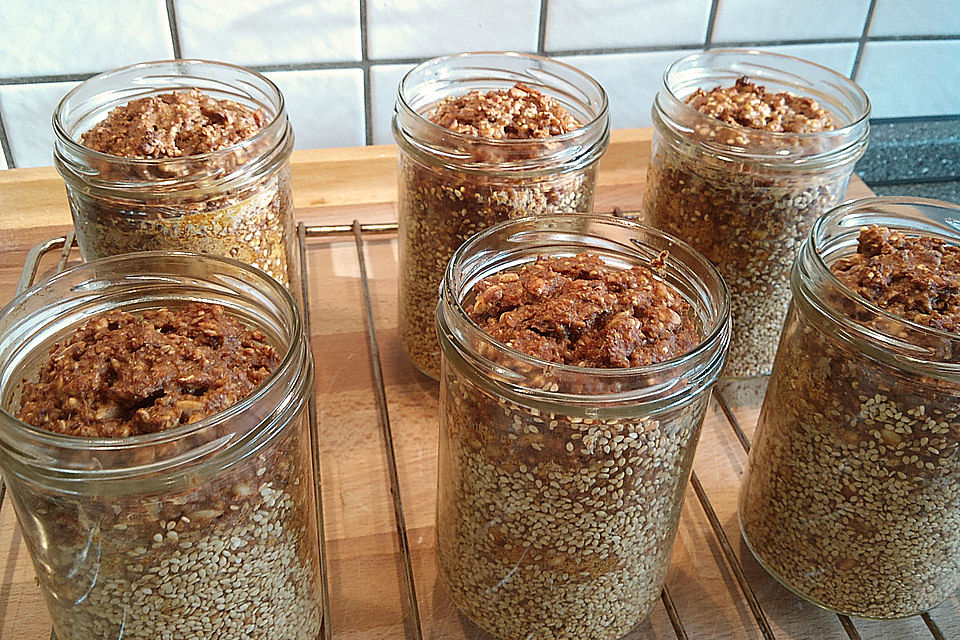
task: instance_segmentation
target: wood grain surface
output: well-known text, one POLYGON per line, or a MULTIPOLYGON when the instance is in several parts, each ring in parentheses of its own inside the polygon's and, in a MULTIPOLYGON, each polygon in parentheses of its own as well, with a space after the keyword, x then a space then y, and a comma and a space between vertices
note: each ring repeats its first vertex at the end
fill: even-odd
MULTIPOLYGON (((317 391, 333 635, 338 640, 375 640, 411 637, 410 614, 404 607, 403 587, 384 445, 373 387, 356 250, 352 238, 311 239, 308 256, 313 348, 317 364, 317 391)), ((425 638, 449 640, 488 638, 458 615, 437 579, 433 561, 438 385, 415 371, 400 351, 396 325, 396 238, 384 237, 365 240, 375 324, 380 347, 421 619, 425 638)), ((709 409, 695 464, 696 472, 775 634, 779 640, 816 640, 848 637, 836 616, 801 601, 772 580, 751 558, 742 543, 735 517, 736 492, 747 456, 716 400, 709 409)), ((763 638, 697 498, 688 490, 667 584, 689 637, 708 640, 759 640, 763 638)), ((293 162, 294 196, 298 219, 310 224, 395 221, 396 217, 396 150, 391 146, 295 152, 293 162)), ((12 297, 28 249, 40 241, 64 233, 71 224, 62 181, 52 168, 0 171, 0 303, 12 297)), ((8 497, 0 513, 0 640, 47 640, 51 625, 8 497)), ((640 209, 652 131, 644 129, 614 132, 611 146, 601 165, 596 210, 640 209)), ((862 639, 919 640, 933 637, 920 619, 893 622, 854 621, 862 639)), ((728 389, 734 414, 749 435, 755 422, 763 386, 728 389)), ((662 604, 629 638, 663 640, 677 638, 662 604)), ((960 602, 955 596, 931 613, 946 638, 960 638, 960 602)), ((849 196, 867 195, 870 191, 855 177, 849 196)), ((47 259, 41 268, 49 270, 55 260, 47 259)))

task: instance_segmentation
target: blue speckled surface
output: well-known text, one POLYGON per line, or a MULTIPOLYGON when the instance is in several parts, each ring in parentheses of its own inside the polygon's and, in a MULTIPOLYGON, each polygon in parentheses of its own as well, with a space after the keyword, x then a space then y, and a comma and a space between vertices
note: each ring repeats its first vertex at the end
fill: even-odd
POLYGON ((927 197, 960 203, 960 116, 912 118, 871 122, 870 142, 866 153, 856 166, 856 172, 877 193, 883 195, 906 195, 927 197))
POLYGON ((879 195, 894 195, 926 197, 960 204, 960 180, 952 181, 915 183, 872 185, 873 191, 879 195))
POLYGON ((935 180, 946 181, 960 179, 960 116, 918 119, 901 119, 894 121, 875 121, 871 123, 870 140, 867 151, 856 167, 857 172, 867 183, 876 182, 930 181, 935 180))

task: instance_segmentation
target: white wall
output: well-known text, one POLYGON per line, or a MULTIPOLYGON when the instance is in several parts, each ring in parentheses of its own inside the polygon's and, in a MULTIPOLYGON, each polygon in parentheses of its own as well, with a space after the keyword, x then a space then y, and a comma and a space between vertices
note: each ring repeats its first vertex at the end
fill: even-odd
POLYGON ((855 78, 871 96, 877 118, 960 113, 960 0, 591 0, 280 0, 1 0, 0 17, 0 167, 51 165, 52 132, 49 121, 55 104, 71 86, 97 72, 134 62, 183 56, 224 60, 266 71, 286 95, 300 148, 390 143, 389 121, 397 83, 404 71, 421 59, 453 51, 511 49, 555 56, 576 64, 596 76, 610 94, 613 127, 649 126, 651 101, 665 65, 685 52, 719 45, 747 45, 809 58, 855 78))

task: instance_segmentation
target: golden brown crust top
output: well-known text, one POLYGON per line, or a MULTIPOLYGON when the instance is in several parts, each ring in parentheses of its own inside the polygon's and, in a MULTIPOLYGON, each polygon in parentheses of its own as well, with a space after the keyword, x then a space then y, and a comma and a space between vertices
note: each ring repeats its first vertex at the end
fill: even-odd
POLYGON ((614 268, 595 255, 584 253, 569 257, 541 257, 515 271, 504 272, 483 280, 474 289, 475 299, 467 314, 491 337, 519 351, 546 361, 591 368, 617 368, 641 366, 659 362, 681 355, 693 349, 702 339, 692 318, 692 307, 675 289, 656 277, 655 270, 662 267, 665 254, 649 267, 640 265, 627 269, 614 268))
POLYGON ((87 322, 68 338, 54 345, 35 382, 24 381, 18 418, 36 427, 61 434, 89 437, 122 437, 157 432, 196 421, 228 408, 249 395, 278 365, 280 357, 261 331, 248 329, 216 304, 192 303, 182 308, 148 310, 138 317, 115 309, 87 322))
POLYGON ((269 123, 262 109, 254 110, 231 100, 211 98, 195 88, 188 91, 166 93, 137 99, 111 110, 105 118, 81 136, 81 143, 90 149, 115 156, 134 158, 177 158, 213 152, 249 139, 269 123))
POLYGON ((873 304, 904 319, 936 329, 955 333, 960 332, 960 248, 933 237, 905 235, 882 226, 871 226, 861 229, 857 253, 838 259, 830 268, 844 284, 873 304))
POLYGON ((483 92, 475 90, 460 96, 450 96, 435 104, 426 116, 430 121, 458 133, 492 140, 539 139, 565 134, 580 128, 581 124, 555 99, 521 83, 517 83, 509 89, 483 92))
POLYGON ((729 124, 738 125, 753 129, 779 133, 810 133, 833 130, 837 127, 829 112, 811 98, 798 96, 790 92, 768 93, 763 86, 752 83, 745 77, 740 77, 732 87, 716 87, 707 92, 699 88, 686 99, 687 103, 702 114, 729 124))

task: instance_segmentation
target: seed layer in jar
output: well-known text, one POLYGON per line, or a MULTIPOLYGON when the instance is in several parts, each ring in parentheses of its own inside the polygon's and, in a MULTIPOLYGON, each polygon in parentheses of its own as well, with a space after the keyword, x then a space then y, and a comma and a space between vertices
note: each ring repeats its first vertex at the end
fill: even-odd
MULTIPOLYGON (((439 573, 459 609, 481 627, 505 640, 594 638, 600 640, 619 638, 643 620, 655 603, 663 586, 703 410, 698 402, 659 415, 600 420, 572 411, 544 411, 499 397, 452 366, 443 367, 438 528, 439 573)), ((610 266, 593 254, 542 258, 515 271, 503 272, 480 282, 467 300, 467 313, 490 337, 528 355, 551 362, 594 368, 617 368, 660 362, 686 352, 703 339, 688 302, 655 273, 661 262, 625 270, 610 266)), ((601 393, 609 390, 586 385, 580 392, 601 393)))
MULTIPOLYGON (((435 329, 438 288, 446 265, 455 250, 472 235, 499 222, 516 217, 587 211, 592 206, 597 167, 591 166, 544 175, 518 177, 495 169, 468 171, 431 163, 402 153, 400 159, 400 278, 399 325, 402 347, 418 368, 435 378, 439 375, 440 351, 435 329)), ((550 138, 576 130, 582 126, 558 101, 531 87, 519 83, 507 90, 475 91, 441 100, 426 112, 425 117, 436 124, 479 141, 512 142, 501 146, 474 144, 471 149, 475 162, 508 164, 550 154, 550 138)))
MULTIPOLYGON (((955 591, 960 581, 960 390, 955 383, 911 372, 870 357, 822 331, 794 308, 789 316, 751 454, 750 469, 741 494, 740 517, 744 532, 760 562, 800 594, 834 610, 875 618, 905 617, 930 609, 955 591)), ((912 236, 876 226, 861 230, 857 252, 834 261, 830 268, 844 285, 870 303, 902 319, 955 334, 960 324, 960 248, 930 237, 912 236)), ((884 331, 895 325, 879 314, 867 315, 851 308, 859 321, 884 331)))
MULTIPOLYGON (((164 637, 245 637, 253 639, 313 640, 320 630, 320 608, 308 456, 304 454, 304 434, 294 427, 262 447, 258 453, 210 476, 132 494, 78 494, 67 499, 38 492, 26 494, 24 508, 42 525, 46 546, 35 551, 48 570, 37 570, 61 639, 115 637, 149 640, 164 637)), ((37 427, 69 436, 111 438, 156 433, 195 422, 236 404, 256 389, 277 366, 281 358, 262 332, 247 328, 217 305, 193 302, 181 308, 149 310, 138 316, 114 309, 91 320, 53 347, 36 381, 23 380, 18 418, 37 427)), ((145 451, 131 454, 130 466, 150 464, 145 451)), ((26 527, 28 543, 37 542, 26 527)))
POLYGON ((698 126, 688 139, 658 142, 648 174, 646 210, 652 224, 687 241, 718 267, 730 289, 733 330, 726 374, 737 378, 769 374, 789 300, 789 274, 796 255, 813 221, 840 201, 845 193, 851 169, 846 166, 829 169, 774 169, 758 161, 722 158, 701 144, 715 142, 766 152, 798 148, 813 152, 820 143, 808 135, 837 129, 837 124, 829 112, 812 98, 785 92, 770 92, 742 77, 732 86, 696 91, 685 99, 690 106, 719 124, 698 126), (744 128, 741 134, 732 134, 730 125, 744 128))
MULTIPOLYGON (((161 194, 138 201, 101 194, 72 193, 71 202, 82 249, 92 258, 146 250, 184 250, 232 257, 263 270, 284 284, 288 283, 288 238, 292 231, 289 167, 283 167, 235 187, 207 187, 185 196, 162 188, 161 194)), ((259 145, 236 146, 253 138, 270 123, 265 113, 230 100, 214 98, 194 89, 140 98, 110 110, 105 118, 81 135, 81 144, 93 150, 119 158, 182 161, 179 165, 174 162, 149 165, 102 163, 102 177, 108 179, 166 183, 177 178, 191 179, 193 173, 221 180, 265 152, 259 145)))

